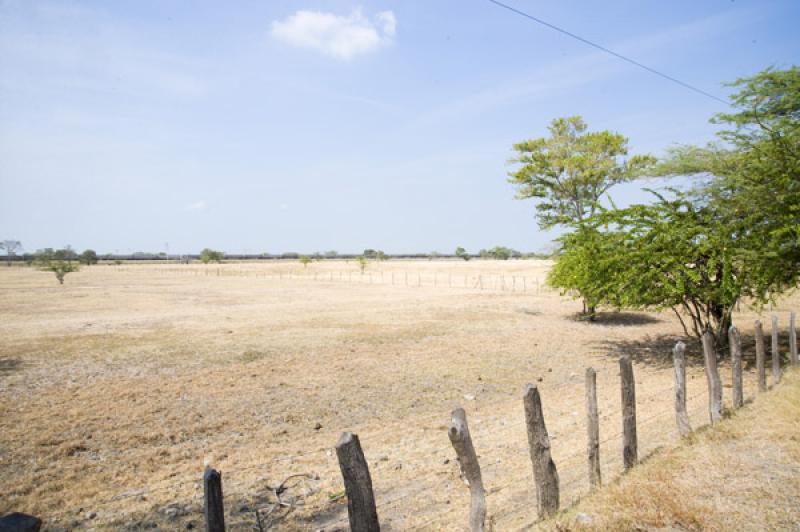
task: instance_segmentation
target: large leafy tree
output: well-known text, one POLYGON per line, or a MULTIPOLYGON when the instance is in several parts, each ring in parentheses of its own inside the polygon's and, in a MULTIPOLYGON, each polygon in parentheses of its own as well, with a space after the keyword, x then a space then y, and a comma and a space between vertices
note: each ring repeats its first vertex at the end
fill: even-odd
POLYGON ((742 286, 742 294, 762 303, 788 288, 796 287, 800 278, 800 68, 792 67, 785 70, 768 69, 750 77, 740 79, 729 85, 740 89, 731 97, 735 112, 718 114, 711 120, 726 127, 718 134, 721 142, 702 147, 682 146, 671 151, 652 173, 663 175, 694 175, 708 178, 695 189, 695 196, 714 208, 718 217, 723 218, 734 242, 731 254, 747 265, 748 283, 742 286))
MULTIPOLYGON (((517 143, 513 147, 517 154, 510 162, 519 166, 509 173, 509 182, 516 186, 518 199, 536 199, 536 214, 540 228, 549 229, 555 226, 567 226, 579 230, 582 223, 597 212, 603 195, 614 185, 630 180, 655 161, 651 156, 635 156, 628 158, 628 139, 623 135, 605 130, 592 132, 580 116, 553 119, 549 127, 549 136, 517 143)), ((594 320, 595 309, 594 298, 584 297, 584 313, 594 320)), ((586 239, 591 233, 581 232, 581 238, 586 239)), ((583 268, 590 268, 592 263, 587 263, 583 268)))
POLYGON ((536 213, 540 228, 548 229, 558 225, 571 225, 584 220, 596 212, 601 198, 612 186, 632 179, 645 167, 655 161, 650 156, 636 156, 628 158, 628 139, 621 134, 604 131, 590 132, 584 120, 579 116, 554 119, 549 127, 549 136, 520 142, 513 146, 517 154, 510 162, 519 166, 509 173, 509 182, 516 186, 518 199, 536 198, 536 213))
POLYGON ((565 290, 577 290, 596 303, 628 308, 673 308, 688 334, 699 336, 706 330, 714 331, 718 346, 724 345, 733 306, 743 296, 762 303, 780 292, 797 286, 800 275, 800 70, 793 68, 782 71, 768 70, 733 83, 740 90, 732 98, 736 112, 717 115, 713 120, 728 127, 720 133, 720 143, 702 147, 684 146, 672 150, 651 173, 661 175, 698 175, 696 186, 686 194, 673 191, 669 198, 658 196, 653 204, 597 212, 582 223, 582 230, 562 237, 562 256, 551 274, 550 283, 565 290))

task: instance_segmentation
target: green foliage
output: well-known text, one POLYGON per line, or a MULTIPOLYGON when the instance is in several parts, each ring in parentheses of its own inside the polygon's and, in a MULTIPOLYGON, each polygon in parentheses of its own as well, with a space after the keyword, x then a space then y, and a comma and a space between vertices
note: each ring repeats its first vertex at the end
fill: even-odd
POLYGON ((377 255, 378 251, 369 248, 364 250, 363 255, 365 258, 370 259, 375 259, 377 255))
POLYGON ((88 265, 93 265, 98 263, 98 258, 97 254, 94 250, 88 249, 81 253, 79 260, 81 264, 88 265))
POLYGON ((730 85, 740 89, 732 98, 737 112, 717 114, 712 121, 728 127, 718 135, 724 145, 684 146, 674 149, 654 170, 659 175, 697 175, 707 177, 707 182, 699 185, 694 192, 695 197, 713 207, 729 229, 736 243, 733 253, 748 264, 748 282, 743 288, 742 294, 763 303, 775 294, 796 286, 800 280, 800 68, 792 67, 785 70, 768 69, 748 78, 739 79, 730 85))
POLYGON ((389 257, 382 251, 378 250, 375 255, 375 259, 379 261, 387 261, 389 257))
POLYGON ((599 200, 613 185, 630 180, 655 161, 651 156, 635 156, 625 160, 628 153, 628 139, 620 134, 607 131, 587 132, 587 125, 580 116, 554 119, 549 127, 550 136, 524 141, 513 145, 518 155, 509 161, 520 166, 514 171, 509 173, 509 182, 516 186, 518 199, 534 198, 538 200, 536 208, 539 225, 542 229, 549 229, 556 225, 572 224, 594 214, 599 206, 599 200))
POLYGON ((461 258, 466 261, 469 261, 471 257, 463 247, 460 246, 456 248, 455 252, 455 256, 461 258))
POLYGON ((499 260, 507 260, 510 258, 518 258, 522 257, 522 253, 514 249, 502 246, 496 246, 488 250, 482 248, 479 252, 479 256, 483 258, 499 260))
POLYGON ((224 252, 220 251, 213 250, 209 248, 204 248, 201 252, 199 258, 203 264, 207 264, 213 262, 221 263, 224 257, 224 252))
POLYGON ((37 269, 54 273, 59 283, 63 285, 65 276, 69 273, 79 271, 79 265, 75 261, 77 257, 74 251, 68 245, 66 248, 55 250, 48 248, 36 252, 34 256, 33 264, 37 269))
POLYGON ((299 260, 300 263, 303 264, 304 268, 307 268, 307 265, 312 262, 312 260, 309 256, 305 255, 300 255, 299 260))
POLYGON ((547 281, 565 291, 577 290, 591 306, 603 304, 620 308, 651 309, 672 308, 681 320, 685 332, 699 337, 707 329, 714 332, 718 347, 724 345, 732 309, 739 299, 746 296, 761 304, 783 291, 795 288, 800 280, 800 70, 795 67, 784 71, 768 70, 732 84, 741 90, 731 98, 738 106, 736 113, 716 115, 714 121, 731 127, 718 135, 725 145, 684 146, 673 149, 651 172, 657 175, 697 175, 702 177, 690 192, 671 191, 670 199, 657 194, 657 203, 597 212, 575 226, 575 231, 562 237, 559 258, 547 281))
POLYGON ((357 263, 360 270, 361 274, 363 274, 367 267, 368 263, 367 259, 364 255, 356 257, 356 259, 357 263))

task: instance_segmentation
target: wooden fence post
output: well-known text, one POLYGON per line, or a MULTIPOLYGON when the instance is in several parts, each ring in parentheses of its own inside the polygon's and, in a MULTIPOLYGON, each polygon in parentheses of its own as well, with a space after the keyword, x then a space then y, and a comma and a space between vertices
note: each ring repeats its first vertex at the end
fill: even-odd
POLYGON ((638 450, 636 418, 635 384, 632 365, 630 357, 626 355, 619 359, 621 383, 622 419, 623 423, 623 460, 625 470, 628 470, 634 466, 638 459, 638 450))
POLYGON ((771 351, 772 359, 773 381, 773 385, 777 384, 780 380, 781 373, 780 366, 780 358, 778 336, 778 320, 776 315, 771 315, 771 322, 772 327, 771 334, 771 351))
POLYGON ((541 399, 536 385, 528 384, 525 389, 524 398, 524 407, 531 461, 532 461, 537 500, 537 508, 540 518, 549 517, 559 510, 559 479, 556 467, 551 457, 550 448, 550 442, 542 412, 541 399))
POLYGON ((732 378, 732 405, 733 409, 737 409, 743 406, 743 393, 742 370, 742 357, 741 338, 738 330, 735 326, 731 326, 728 331, 731 356, 732 378))
POLYGON ((797 344, 796 323, 796 314, 793 310, 790 314, 789 329, 790 361, 792 365, 796 365, 800 362, 798 359, 798 348, 797 344))
POLYGON ((335 447, 344 482, 348 505, 349 524, 352 532, 371 532, 380 530, 369 469, 357 435, 345 431, 341 436, 335 447))
POLYGON ((586 397, 587 419, 587 442, 588 470, 590 486, 594 488, 600 486, 601 482, 601 477, 599 435, 599 417, 597 400, 596 381, 596 371, 592 368, 586 368, 586 397))
POLYGON ((767 390, 766 378, 765 355, 765 347, 763 331, 763 327, 760 320, 755 320, 755 338, 756 360, 759 391, 763 392, 767 390))
POLYGON ((673 351, 675 378, 675 398, 676 420, 679 432, 681 436, 687 436, 692 431, 686 407, 686 400, 687 396, 686 385, 686 375, 685 344, 679 341, 675 346, 673 351))
POLYGON ((482 482, 482 476, 476 453, 470 435, 465 412, 462 408, 456 408, 451 415, 451 421, 448 433, 449 438, 457 455, 462 474, 468 483, 471 498, 469 523, 471 532, 483 532, 485 528, 486 507, 485 492, 482 482))
POLYGON ((714 346, 714 339, 710 330, 703 333, 702 341, 703 347, 706 378, 707 376, 710 421, 712 424, 721 420, 722 416, 722 386, 718 371, 717 365, 716 352, 714 346))
POLYGON ((203 479, 204 487, 204 510, 207 532, 225 532, 224 510, 221 473, 211 468, 206 468, 203 479))

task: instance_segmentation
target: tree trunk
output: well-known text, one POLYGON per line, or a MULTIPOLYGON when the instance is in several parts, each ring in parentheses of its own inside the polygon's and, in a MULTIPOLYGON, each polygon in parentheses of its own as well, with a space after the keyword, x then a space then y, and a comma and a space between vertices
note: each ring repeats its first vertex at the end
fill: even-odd
POLYGON ((728 331, 732 323, 731 314, 729 313, 724 305, 716 304, 711 303, 709 307, 715 326, 714 329, 714 337, 716 350, 719 356, 728 346, 728 331))

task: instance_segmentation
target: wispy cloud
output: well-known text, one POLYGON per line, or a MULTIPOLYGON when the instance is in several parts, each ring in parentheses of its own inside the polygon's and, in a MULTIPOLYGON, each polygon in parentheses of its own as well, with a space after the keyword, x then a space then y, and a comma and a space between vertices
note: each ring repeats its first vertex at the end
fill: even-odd
POLYGON ((207 207, 207 202, 204 200, 198 200, 198 201, 191 203, 186 206, 186 210, 205 210, 207 207))
POLYGON ((300 10, 283 20, 273 22, 271 28, 272 37, 287 44, 302 48, 311 49, 341 60, 349 60, 357 56, 373 52, 393 41, 396 30, 396 19, 392 11, 386 11, 376 14, 371 20, 363 15, 360 9, 355 9, 348 17, 325 12, 300 10))

